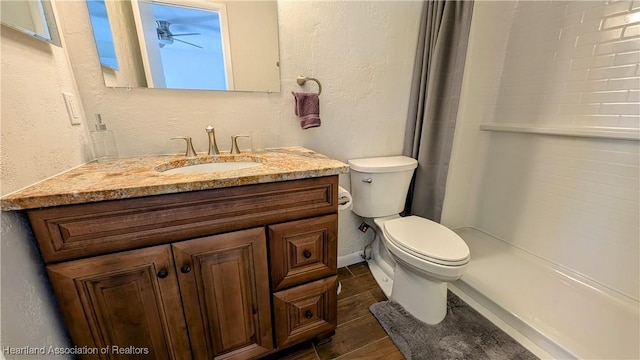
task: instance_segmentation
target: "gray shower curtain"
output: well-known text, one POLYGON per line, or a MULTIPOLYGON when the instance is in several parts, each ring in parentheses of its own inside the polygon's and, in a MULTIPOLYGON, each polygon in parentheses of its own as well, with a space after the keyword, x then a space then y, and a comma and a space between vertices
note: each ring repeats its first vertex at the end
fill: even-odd
POLYGON ((403 153, 418 160, 418 166, 407 199, 405 214, 414 214, 440 222, 447 176, 455 126, 473 6, 473 1, 428 1, 424 2, 417 48, 403 153))

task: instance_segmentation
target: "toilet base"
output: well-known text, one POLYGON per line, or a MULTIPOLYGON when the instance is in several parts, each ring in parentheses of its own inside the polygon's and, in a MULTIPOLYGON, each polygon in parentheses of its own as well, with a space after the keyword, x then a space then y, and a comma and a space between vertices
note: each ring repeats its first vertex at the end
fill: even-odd
POLYGON ((387 298, 390 298, 393 284, 393 271, 389 277, 385 271, 380 264, 373 259, 369 259, 367 263, 370 271, 372 275, 376 282, 387 298))
POLYGON ((434 325, 439 323, 445 318, 447 310, 447 283, 445 282, 429 279, 412 271, 404 266, 396 263, 394 274, 392 291, 390 299, 396 302, 405 308, 405 310, 411 314, 416 318, 430 325, 434 325))

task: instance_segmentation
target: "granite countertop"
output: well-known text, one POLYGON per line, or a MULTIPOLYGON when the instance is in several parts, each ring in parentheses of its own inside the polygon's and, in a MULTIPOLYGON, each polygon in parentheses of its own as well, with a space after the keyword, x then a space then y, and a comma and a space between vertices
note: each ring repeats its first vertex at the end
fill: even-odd
POLYGON ((1 210, 18 210, 140 197, 146 196, 256 184, 334 175, 348 172, 348 165, 302 147, 271 149, 259 154, 243 153, 235 155, 223 154, 216 156, 200 155, 194 159, 176 155, 123 158, 119 160, 105 163, 91 162, 2 197, 0 201, 1 210), (193 174, 164 174, 160 171, 182 166, 201 163, 235 161, 253 161, 262 163, 261 165, 245 169, 193 174))

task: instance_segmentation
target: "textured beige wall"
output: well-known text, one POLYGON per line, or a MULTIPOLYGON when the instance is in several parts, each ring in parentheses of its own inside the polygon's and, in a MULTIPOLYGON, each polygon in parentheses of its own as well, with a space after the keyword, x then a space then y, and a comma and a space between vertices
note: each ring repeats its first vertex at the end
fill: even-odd
MULTIPOLYGON (((102 113, 106 124, 115 132, 120 154, 126 156, 184 152, 182 143, 169 140, 174 136, 191 136, 197 151, 205 151, 207 147, 206 127, 210 124, 215 126, 219 148, 226 150, 230 149, 230 136, 256 129, 263 131, 266 147, 301 145, 343 161, 353 158, 397 154, 401 153, 421 2, 367 2, 285 1, 279 3, 281 93, 222 92, 155 89, 113 89, 104 87, 96 52, 86 50, 94 47, 86 8, 77 2, 58 2, 63 31, 88 119, 93 119, 93 113, 102 113), (303 89, 296 84, 297 75, 313 76, 322 82, 321 111, 322 127, 302 131, 293 110, 294 104, 291 91, 316 91, 315 83, 308 83, 303 89)), ((361 250, 369 239, 354 230, 360 220, 347 210, 341 213, 339 255, 344 256, 361 250)), ((349 188, 349 176, 342 176, 341 185, 349 188)))
MULTIPOLYGON (((65 49, 41 42, 3 26, 1 34, 1 70, 2 78, 0 158, 1 162, 1 194, 6 194, 86 162, 92 157, 90 151, 86 146, 86 132, 83 126, 71 126, 61 92, 78 93, 65 49)), ((25 215, 17 212, 1 212, 0 255, 1 288, 0 329, 2 346, 22 347, 64 346, 66 335, 60 321, 54 298, 50 291, 47 277, 25 215)), ((75 96, 80 110, 79 97, 75 96)))
MULTIPOLYGON (((91 34, 86 6, 80 1, 60 1, 55 3, 64 44, 63 50, 2 31, 2 194, 13 191, 80 164, 91 158, 87 142, 87 120, 80 126, 70 126, 60 92, 71 91, 82 100, 85 116, 92 123, 95 113, 101 113, 109 128, 115 131, 120 153, 124 156, 181 152, 183 144, 168 140, 174 135, 192 136, 197 151, 206 151, 207 139, 204 129, 209 124, 215 125, 220 148, 230 148, 230 135, 257 129, 264 131, 267 147, 301 145, 344 161, 351 158, 397 154, 401 152, 421 2, 412 1, 368 2, 283 1, 279 3, 281 86, 281 93, 234 93, 180 90, 118 89, 105 88, 91 34), (322 83, 321 109, 322 127, 303 131, 293 111, 292 91, 315 91, 315 83, 301 89, 295 81, 297 75, 317 77, 322 83), (69 70, 65 52, 68 52, 73 74, 69 70)), ((14 213, 2 213, 2 331, 3 343, 27 345, 44 343, 64 344, 62 329, 56 322, 53 305, 31 235, 21 215, 14 213)), ((354 230, 359 219, 347 210, 340 213, 339 255, 344 256, 361 250, 370 238, 354 230)), ((341 184, 349 188, 349 178, 341 175, 341 184)))

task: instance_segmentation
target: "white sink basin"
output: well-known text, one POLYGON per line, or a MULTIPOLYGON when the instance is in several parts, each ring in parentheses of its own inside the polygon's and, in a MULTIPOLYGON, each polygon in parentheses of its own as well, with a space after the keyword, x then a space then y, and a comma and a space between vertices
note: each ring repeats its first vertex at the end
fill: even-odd
POLYGON ((219 158, 211 162, 211 160, 204 160, 207 162, 202 162, 203 160, 197 159, 192 162, 172 162, 156 168, 155 170, 167 175, 178 174, 191 174, 204 173, 219 172, 246 169, 263 165, 257 157, 244 156, 239 157, 227 158, 219 158))

